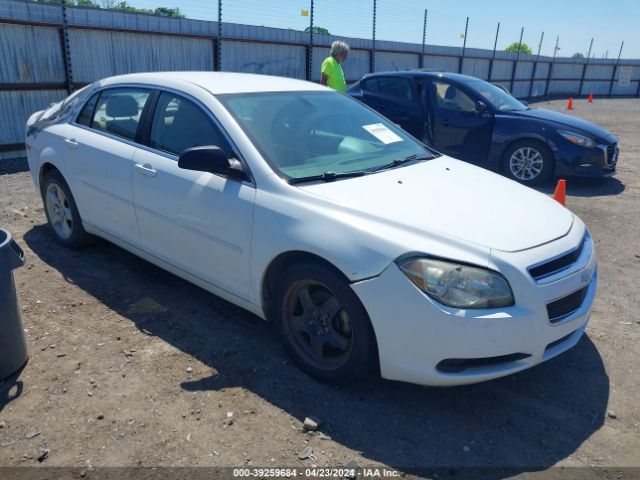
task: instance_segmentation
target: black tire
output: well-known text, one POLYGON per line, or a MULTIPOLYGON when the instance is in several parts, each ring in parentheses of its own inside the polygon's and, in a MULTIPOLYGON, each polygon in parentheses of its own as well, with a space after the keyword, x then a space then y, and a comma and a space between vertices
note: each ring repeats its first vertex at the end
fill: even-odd
POLYGON ((94 238, 83 229, 82 222, 75 201, 68 185, 61 174, 58 170, 50 170, 45 176, 41 186, 41 193, 48 222, 55 238, 59 243, 68 248, 79 249, 93 242, 94 238), (54 194, 58 191, 58 195, 54 194))
POLYGON ((289 353, 297 365, 309 375, 323 382, 334 384, 349 384, 364 377, 377 368, 377 353, 374 333, 366 311, 348 283, 337 273, 319 264, 313 263, 304 263, 290 267, 279 277, 273 300, 272 319, 289 353))
POLYGON ((548 181, 554 175, 554 161, 552 153, 546 144, 540 141, 532 139, 525 139, 513 143, 506 149, 503 160, 503 170, 506 176, 525 185, 541 185, 548 181))

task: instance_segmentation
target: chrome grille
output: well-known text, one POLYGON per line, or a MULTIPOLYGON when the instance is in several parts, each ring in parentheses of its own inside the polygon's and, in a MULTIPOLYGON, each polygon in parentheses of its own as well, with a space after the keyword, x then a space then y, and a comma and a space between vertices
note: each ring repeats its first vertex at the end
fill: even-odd
POLYGON ((606 156, 605 161, 607 168, 613 168, 615 165, 617 161, 616 151, 617 149, 617 144, 614 143, 607 146, 606 151, 606 156))
POLYGON ((549 319, 551 323, 556 323, 571 315, 581 307, 587 294, 588 285, 564 297, 547 304, 547 310, 549 319))

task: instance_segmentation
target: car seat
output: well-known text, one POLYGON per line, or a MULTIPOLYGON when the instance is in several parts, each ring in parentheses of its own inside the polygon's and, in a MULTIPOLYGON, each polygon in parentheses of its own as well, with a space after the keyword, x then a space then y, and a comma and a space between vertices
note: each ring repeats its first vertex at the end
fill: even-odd
POLYGON ((106 130, 117 135, 132 139, 135 138, 138 121, 133 118, 138 115, 139 111, 138 103, 132 95, 112 95, 107 100, 105 112, 107 116, 114 119, 106 122, 106 130))

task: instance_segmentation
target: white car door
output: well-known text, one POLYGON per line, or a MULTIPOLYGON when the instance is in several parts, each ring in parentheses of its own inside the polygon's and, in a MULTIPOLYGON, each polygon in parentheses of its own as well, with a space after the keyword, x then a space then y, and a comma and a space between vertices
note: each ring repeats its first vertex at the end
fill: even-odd
POLYGON ((114 88, 101 91, 88 100, 75 122, 69 128, 65 144, 69 149, 71 160, 69 167, 73 182, 73 191, 83 222, 132 245, 139 246, 139 232, 133 204, 133 195, 131 183, 133 157, 136 150, 135 141, 138 124, 144 107, 152 91, 136 88, 114 88))
POLYGON ((134 155, 133 187, 135 207, 140 229, 142 248, 149 253, 191 274, 243 299, 248 299, 250 249, 255 190, 252 184, 205 172, 185 170, 178 167, 178 155, 187 148, 205 145, 217 145, 230 155, 235 155, 220 129, 200 105, 174 93, 163 92, 158 99, 148 140, 150 149, 139 148, 134 155))

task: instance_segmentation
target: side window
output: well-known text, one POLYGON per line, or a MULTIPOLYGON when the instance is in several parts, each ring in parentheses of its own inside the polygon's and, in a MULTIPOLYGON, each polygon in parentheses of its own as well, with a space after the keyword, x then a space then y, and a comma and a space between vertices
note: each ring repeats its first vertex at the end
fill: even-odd
POLYGON ((142 111, 150 95, 150 91, 146 90, 131 88, 114 88, 102 92, 97 102, 90 127, 100 130, 122 137, 135 141, 136 132, 142 111))
POLYGON ((165 92, 160 95, 155 111, 150 136, 150 146, 179 156, 185 150, 192 147, 210 145, 218 146, 229 156, 233 156, 232 150, 222 133, 202 109, 189 100, 174 94, 165 92))
POLYGON ((362 90, 370 92, 377 93, 379 92, 378 79, 379 78, 369 78, 364 81, 362 85, 362 90))
POLYGON ((465 112, 471 112, 475 111, 475 101, 465 93, 454 85, 445 82, 433 81, 436 103, 439 109, 440 108, 465 112))
POLYGON ((395 97, 408 102, 412 102, 416 100, 415 95, 415 88, 412 80, 408 78, 398 77, 375 77, 367 80, 363 88, 367 91, 395 97))
POLYGON ((91 124, 95 108, 99 95, 99 93, 97 93, 88 100, 78 116, 75 123, 89 127, 91 124))

